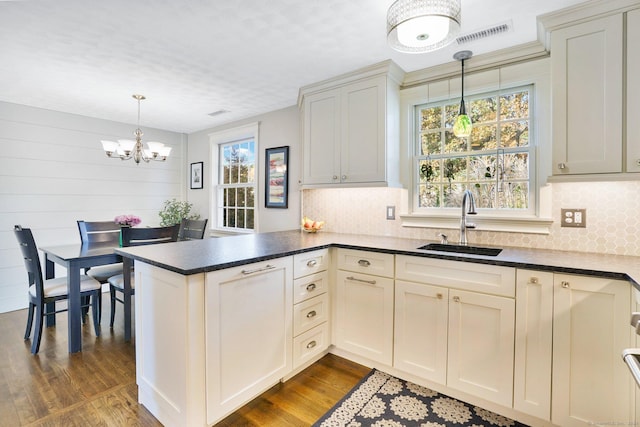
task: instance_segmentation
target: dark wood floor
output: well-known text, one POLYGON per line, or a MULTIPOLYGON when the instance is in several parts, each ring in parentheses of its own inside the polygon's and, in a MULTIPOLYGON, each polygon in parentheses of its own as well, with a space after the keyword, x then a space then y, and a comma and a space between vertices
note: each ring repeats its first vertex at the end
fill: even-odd
MULTIPOLYGON (((108 323, 109 313, 108 298, 105 294, 101 337, 95 338, 90 319, 83 328, 83 352, 71 355, 67 353, 67 332, 66 313, 58 315, 57 326, 44 331, 39 355, 33 356, 30 352, 30 341, 22 340, 26 321, 26 310, 0 314, 0 426, 157 426, 161 425, 145 408, 137 403, 137 387, 135 383, 135 352, 133 343, 124 343, 121 305, 119 305, 114 329, 110 330, 108 323)), ((220 426, 309 426, 328 410, 367 373, 370 369, 329 354, 306 370, 283 384, 278 384, 218 424, 220 426)))

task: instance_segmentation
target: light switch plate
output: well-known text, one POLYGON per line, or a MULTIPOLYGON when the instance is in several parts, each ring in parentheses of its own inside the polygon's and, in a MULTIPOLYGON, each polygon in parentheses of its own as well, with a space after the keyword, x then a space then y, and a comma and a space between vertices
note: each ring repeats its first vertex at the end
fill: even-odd
POLYGON ((586 228, 586 209, 566 209, 562 208, 561 211, 561 227, 586 228))
POLYGON ((387 206, 386 209, 386 219, 389 220, 395 220, 395 206, 387 206))

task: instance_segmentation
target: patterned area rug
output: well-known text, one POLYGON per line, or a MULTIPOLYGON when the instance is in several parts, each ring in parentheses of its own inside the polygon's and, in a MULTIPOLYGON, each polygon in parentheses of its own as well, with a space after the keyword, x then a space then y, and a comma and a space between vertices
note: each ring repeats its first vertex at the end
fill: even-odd
POLYGON ((516 426, 520 427, 525 425, 505 417, 475 406, 470 405, 415 384, 399 379, 380 371, 374 369, 326 414, 312 426, 315 427, 360 427, 369 426, 400 427, 404 426, 437 427, 485 427, 496 426, 501 427, 516 426))

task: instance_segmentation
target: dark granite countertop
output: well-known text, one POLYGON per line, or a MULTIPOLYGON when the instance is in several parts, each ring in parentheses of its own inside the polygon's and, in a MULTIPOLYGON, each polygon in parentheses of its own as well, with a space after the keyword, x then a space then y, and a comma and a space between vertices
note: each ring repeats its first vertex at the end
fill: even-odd
POLYGON ((416 249, 430 242, 420 240, 388 237, 330 233, 325 232, 309 233, 296 230, 290 231, 244 235, 115 249, 119 254, 181 274, 188 275, 217 270, 330 247, 337 247, 425 257, 564 273, 578 274, 627 280, 640 290, 640 257, 513 247, 504 247, 502 252, 497 256, 472 255, 431 251, 416 249))

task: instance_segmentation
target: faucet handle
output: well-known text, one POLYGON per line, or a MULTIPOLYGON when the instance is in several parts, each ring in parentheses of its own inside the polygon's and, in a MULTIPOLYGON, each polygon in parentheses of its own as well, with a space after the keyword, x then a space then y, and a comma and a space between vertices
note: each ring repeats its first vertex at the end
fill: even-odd
POLYGON ((441 239, 441 244, 448 244, 448 236, 443 233, 439 233, 438 235, 441 239))

